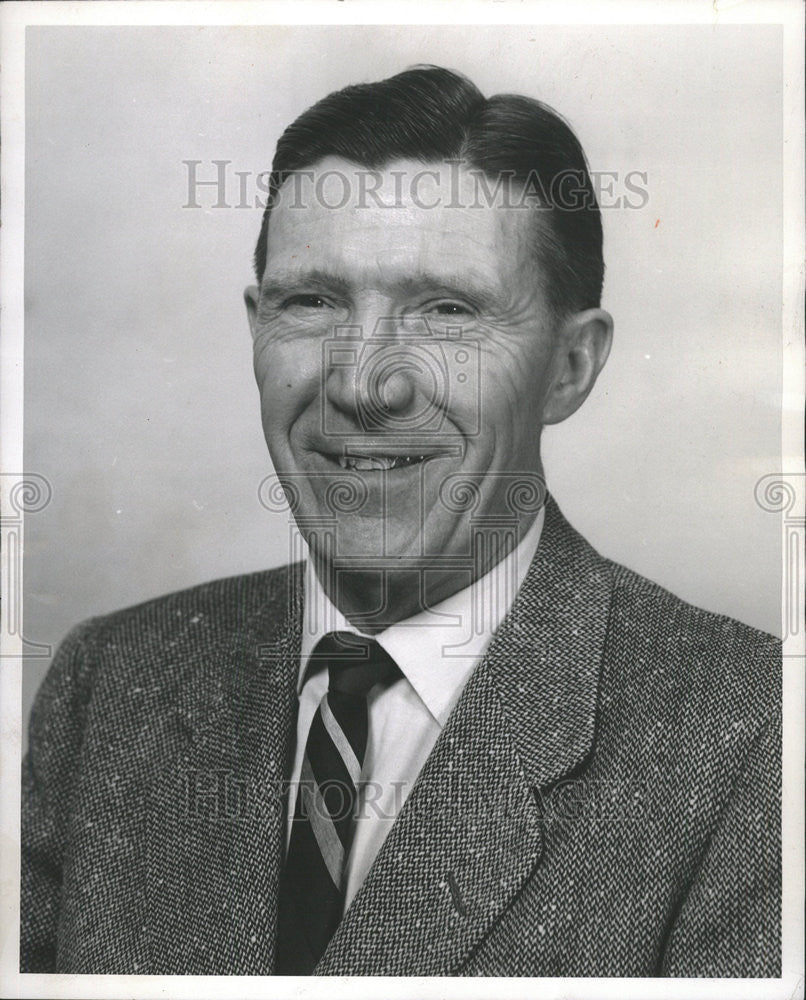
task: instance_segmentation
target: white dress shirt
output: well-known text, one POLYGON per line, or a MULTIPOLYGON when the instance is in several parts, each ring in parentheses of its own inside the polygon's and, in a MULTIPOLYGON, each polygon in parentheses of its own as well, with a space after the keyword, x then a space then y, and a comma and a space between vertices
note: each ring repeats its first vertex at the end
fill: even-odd
MULTIPOLYGON (((362 770, 358 817, 351 850, 345 866, 347 907, 364 879, 473 670, 485 652, 494 633, 509 610, 538 547, 544 516, 543 508, 515 550, 474 583, 431 608, 387 628, 373 637, 399 665, 402 676, 389 687, 376 686, 368 695, 368 739, 362 770)), ((361 634, 327 598, 309 558, 305 573, 304 617, 298 685, 299 705, 295 752, 289 795, 287 844, 291 837, 296 794, 309 729, 317 708, 329 685, 326 669, 307 671, 309 656, 324 634, 337 630, 361 634)))

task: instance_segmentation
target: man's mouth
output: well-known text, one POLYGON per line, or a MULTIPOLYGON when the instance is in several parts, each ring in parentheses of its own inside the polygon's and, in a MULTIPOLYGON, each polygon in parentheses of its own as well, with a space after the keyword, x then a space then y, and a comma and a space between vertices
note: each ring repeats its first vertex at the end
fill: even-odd
POLYGON ((418 464, 424 461, 428 456, 424 455, 364 455, 354 454, 338 456, 338 460, 341 468, 359 471, 389 471, 394 469, 418 464))

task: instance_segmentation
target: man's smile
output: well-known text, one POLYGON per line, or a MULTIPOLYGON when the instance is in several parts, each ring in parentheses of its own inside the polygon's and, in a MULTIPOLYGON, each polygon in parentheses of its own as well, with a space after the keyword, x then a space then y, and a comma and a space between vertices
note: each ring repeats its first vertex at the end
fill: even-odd
POLYGON ((378 446, 368 445, 346 446, 338 451, 313 449, 332 465, 346 471, 373 472, 388 472, 416 467, 424 467, 426 463, 439 458, 460 458, 464 450, 457 445, 425 448, 422 444, 397 446, 390 443, 385 443, 378 446))
POLYGON ((353 454, 340 456, 338 460, 342 469, 354 469, 360 471, 386 471, 422 463, 429 456, 421 455, 370 455, 353 454))

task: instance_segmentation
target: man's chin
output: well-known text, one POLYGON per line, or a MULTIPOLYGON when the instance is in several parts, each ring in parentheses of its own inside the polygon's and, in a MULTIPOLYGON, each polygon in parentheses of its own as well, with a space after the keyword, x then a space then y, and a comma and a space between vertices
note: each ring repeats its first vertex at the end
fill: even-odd
POLYGON ((327 562, 340 569, 349 570, 390 569, 415 566, 419 561, 421 553, 418 545, 411 542, 420 538, 420 528, 413 528, 398 539, 395 526, 385 522, 382 517, 363 516, 359 518, 343 515, 336 519, 330 529, 321 529, 309 535, 308 540, 312 555, 318 560, 327 562))

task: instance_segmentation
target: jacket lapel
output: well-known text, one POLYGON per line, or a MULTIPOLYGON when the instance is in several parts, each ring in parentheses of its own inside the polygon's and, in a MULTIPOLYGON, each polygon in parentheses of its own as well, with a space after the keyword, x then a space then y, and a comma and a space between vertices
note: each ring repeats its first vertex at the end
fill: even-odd
POLYGON ((289 594, 270 600, 248 623, 191 654, 177 684, 174 714, 166 724, 166 741, 174 753, 150 786, 147 880, 149 926, 149 972, 197 974, 270 974, 273 969, 277 889, 284 839, 284 785, 296 711, 295 682, 297 676, 301 622, 301 588, 297 572, 293 572, 289 594))
POLYGON ((530 784, 536 791, 557 781, 582 762, 593 746, 601 667, 611 605, 612 577, 610 565, 568 524, 553 499, 548 497, 544 527, 536 556, 511 612, 485 658, 496 685, 512 736, 517 746, 530 784))
POLYGON ((479 667, 475 670, 375 862, 316 970, 322 975, 440 975, 457 973, 541 860, 544 848, 543 791, 582 762, 593 745, 599 673, 610 601, 611 578, 607 563, 569 526, 550 498, 538 551, 517 598, 479 667))

